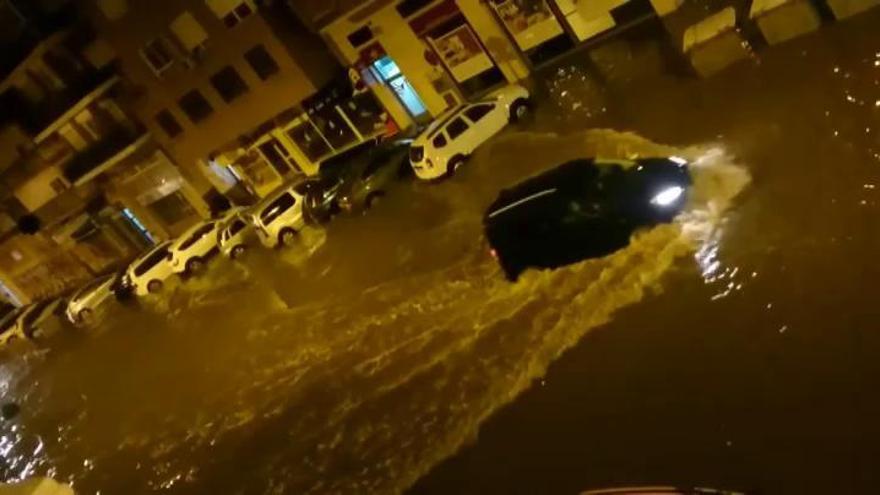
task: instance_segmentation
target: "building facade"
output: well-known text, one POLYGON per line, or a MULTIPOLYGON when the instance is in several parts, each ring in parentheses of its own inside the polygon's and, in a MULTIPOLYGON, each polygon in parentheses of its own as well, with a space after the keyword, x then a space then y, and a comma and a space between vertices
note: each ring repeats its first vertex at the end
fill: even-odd
POLYGON ((92 1, 91 15, 100 34, 111 42, 118 55, 127 78, 136 86, 139 97, 131 107, 209 203, 216 190, 236 202, 250 202, 295 176, 315 173, 321 160, 384 129, 383 110, 367 96, 337 90, 341 67, 318 36, 304 28, 283 2, 255 2, 251 0, 183 0, 171 2, 127 2, 116 0, 92 1), (350 108, 348 114, 337 107, 350 108))
POLYGON ((124 263, 154 241, 174 235, 208 212, 203 201, 129 109, 131 87, 118 74, 113 51, 85 25, 59 31, 41 41, 0 83, 0 182, 0 206, 5 220, 0 222, 0 295, 19 304, 56 294, 124 263), (159 172, 165 172, 160 181, 142 181, 132 188, 132 177, 159 172))
POLYGON ((516 82, 528 76, 533 69, 541 67, 572 51, 674 9, 681 0, 418 0, 375 0, 367 2, 345 0, 329 3, 317 0, 290 0, 289 4, 310 28, 320 33, 342 63, 350 68, 354 76, 366 81, 388 111, 403 127, 430 119, 463 99, 476 98, 502 84, 516 82))

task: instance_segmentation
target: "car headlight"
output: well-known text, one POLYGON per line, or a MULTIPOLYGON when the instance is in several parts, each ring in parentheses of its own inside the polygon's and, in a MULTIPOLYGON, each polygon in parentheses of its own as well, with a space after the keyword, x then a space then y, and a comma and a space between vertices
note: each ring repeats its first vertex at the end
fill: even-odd
POLYGON ((685 189, 680 186, 672 186, 665 188, 655 195, 651 200, 651 204, 662 207, 666 207, 671 205, 678 201, 683 196, 685 189))

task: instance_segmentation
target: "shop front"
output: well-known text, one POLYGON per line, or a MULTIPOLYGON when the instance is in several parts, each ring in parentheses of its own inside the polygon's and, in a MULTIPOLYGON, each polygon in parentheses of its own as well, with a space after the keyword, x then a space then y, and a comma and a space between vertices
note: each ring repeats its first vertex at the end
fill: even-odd
POLYGON ((393 135, 399 128, 372 93, 351 84, 347 77, 341 77, 296 107, 286 110, 235 143, 226 147, 227 151, 217 153, 213 162, 224 165, 255 197, 263 197, 286 181, 302 176, 314 175, 318 172, 321 162, 377 137, 393 135))
POLYGON ((122 220, 128 222, 139 234, 153 241, 174 237, 207 214, 203 201, 163 151, 155 149, 140 160, 127 166, 112 178, 113 200, 121 205, 122 220))
POLYGON ((583 43, 587 43, 601 35, 617 29, 624 29, 633 24, 657 15, 649 0, 487 0, 499 22, 533 66, 539 66, 583 43))

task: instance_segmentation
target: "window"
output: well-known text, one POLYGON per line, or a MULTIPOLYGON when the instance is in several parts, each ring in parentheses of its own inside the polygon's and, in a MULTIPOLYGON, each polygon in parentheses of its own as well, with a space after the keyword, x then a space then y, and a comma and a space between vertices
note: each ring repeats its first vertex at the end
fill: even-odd
POLYGON ((232 28, 254 12, 255 8, 253 4, 252 0, 206 0, 206 4, 214 13, 228 28, 232 28))
POLYGON ((159 112, 155 118, 156 122, 163 130, 169 138, 173 138, 179 135, 183 130, 181 126, 168 109, 159 112))
POLYGON ((160 75, 173 65, 173 58, 170 49, 166 40, 160 37, 157 37, 144 45, 144 47, 140 50, 141 56, 157 77, 160 75))
POLYGON ((482 119, 484 116, 494 109, 494 104, 478 104, 467 108, 464 112, 468 119, 475 123, 482 119))
POLYGON ((182 251, 187 249, 193 245, 196 242, 214 230, 215 223, 211 222, 206 224, 198 229, 188 238, 182 243, 180 245, 178 249, 182 251))
POLYGON ((288 135, 305 154, 311 161, 316 161, 332 152, 331 148, 310 122, 307 121, 295 126, 287 131, 288 135))
POLYGON ((135 276, 141 276, 154 267, 164 259, 165 259, 168 253, 167 246, 156 250, 149 254, 140 264, 135 267, 134 272, 135 276))
POLYGON ((412 15, 431 4, 433 0, 405 0, 399 3, 396 8, 398 12, 402 17, 406 18, 412 15))
POLYGON ((184 12, 177 17, 170 25, 170 29, 177 39, 184 51, 191 54, 197 53, 204 49, 208 36, 204 29, 194 16, 188 12, 184 12))
POLYGON ((279 68, 276 62, 268 52, 263 45, 257 45, 246 52, 244 56, 246 60, 261 80, 265 80, 278 72, 279 68))
POLYGON ((451 121, 446 128, 446 130, 449 136, 449 139, 455 139, 469 128, 469 127, 461 117, 457 117, 451 121))
POLYGON ((233 67, 227 66, 215 74, 210 79, 211 83, 223 100, 228 103, 248 91, 249 88, 233 67))
POLYGON ((193 207, 179 191, 176 191, 149 204, 148 207, 165 225, 174 225, 195 214, 193 207))
POLYGON ((374 38, 374 35, 372 31, 369 26, 365 26, 349 34, 347 38, 351 45, 356 48, 360 46, 365 44, 374 38))
POLYGON ((239 219, 235 219, 229 227, 227 231, 228 236, 232 236, 236 234, 242 230, 245 226, 245 222, 239 219))
POLYGON ((433 139, 432 143, 435 148, 442 148, 448 143, 444 134, 440 133, 433 139))
POLYGON ((213 112, 213 108, 198 90, 192 90, 179 99, 178 104, 183 111, 193 123, 197 123, 205 119, 213 112))
POLYGON ((285 192, 276 199, 262 211, 260 218, 264 225, 268 225, 283 213, 292 207, 296 203, 296 199, 288 192, 285 192))

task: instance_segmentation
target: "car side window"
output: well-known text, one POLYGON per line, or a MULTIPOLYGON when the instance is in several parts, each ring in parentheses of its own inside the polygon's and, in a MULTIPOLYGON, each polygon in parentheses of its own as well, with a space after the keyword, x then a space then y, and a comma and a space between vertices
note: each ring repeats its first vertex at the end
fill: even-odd
POLYGON ((432 142, 433 146, 436 148, 443 148, 447 143, 447 141, 445 136, 442 132, 435 136, 432 142))
POLYGON ((245 227, 245 223, 240 219, 236 219, 231 225, 228 230, 228 236, 231 237, 239 232, 245 227))
POLYGON ((214 229, 214 223, 210 223, 203 226, 197 230, 184 242, 180 245, 180 249, 183 250, 187 249, 192 246, 195 242, 199 240, 214 229))
POLYGON ((464 132, 468 130, 469 126, 461 117, 456 117, 447 125, 446 130, 448 134, 450 139, 455 139, 464 132))
POLYGON ((261 215, 261 221, 266 225, 270 224, 273 220, 292 207, 293 207, 296 202, 294 196, 287 192, 285 192, 264 209, 261 215))
POLYGON ((464 113, 470 121, 476 123, 495 108, 495 105, 490 103, 484 103, 482 104, 476 104, 466 109, 464 113))
POLYGON ((134 274, 138 276, 142 275, 148 271, 160 262, 166 257, 167 253, 167 249, 163 248, 154 252, 140 263, 134 270, 134 274))

